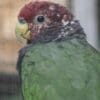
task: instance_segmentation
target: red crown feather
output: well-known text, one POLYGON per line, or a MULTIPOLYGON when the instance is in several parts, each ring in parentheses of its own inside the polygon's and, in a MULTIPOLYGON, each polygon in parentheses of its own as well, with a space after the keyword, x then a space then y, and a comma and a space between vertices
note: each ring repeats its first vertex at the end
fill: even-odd
POLYGON ((23 17, 28 23, 32 22, 33 19, 39 11, 40 10, 49 9, 47 8, 51 5, 55 5, 57 8, 58 13, 63 17, 63 15, 66 15, 64 14, 68 15, 69 18, 67 19, 70 19, 74 16, 67 10, 66 9, 66 8, 62 6, 61 6, 58 4, 53 3, 45 1, 40 2, 40 0, 39 1, 33 2, 31 2, 25 5, 21 10, 18 16, 19 17, 23 17))

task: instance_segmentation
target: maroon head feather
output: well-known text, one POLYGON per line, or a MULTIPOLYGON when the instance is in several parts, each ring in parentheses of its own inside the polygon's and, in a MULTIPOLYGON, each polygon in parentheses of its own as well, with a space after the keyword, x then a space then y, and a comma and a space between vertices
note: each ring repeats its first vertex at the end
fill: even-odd
POLYGON ((55 20, 59 21, 64 17, 62 16, 67 15, 67 19, 70 20, 74 17, 73 16, 68 10, 67 11, 65 7, 61 6, 58 4, 53 3, 45 1, 41 1, 43 2, 30 2, 30 3, 25 5, 21 10, 18 16, 19 17, 23 17, 28 23, 32 22, 33 18, 41 11, 45 11, 43 12, 46 13, 48 17, 52 19, 57 19, 55 20), (54 11, 53 8, 52 7, 54 7, 54 11), (58 14, 60 15, 57 15, 58 14))

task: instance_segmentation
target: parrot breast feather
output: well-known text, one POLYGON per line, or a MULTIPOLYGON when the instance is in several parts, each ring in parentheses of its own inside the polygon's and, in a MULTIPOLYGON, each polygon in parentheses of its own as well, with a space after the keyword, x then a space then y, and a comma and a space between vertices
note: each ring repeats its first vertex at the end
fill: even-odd
POLYGON ((100 81, 99 77, 100 73, 100 54, 90 46, 87 42, 83 41, 82 42, 76 39, 72 39, 72 40, 65 42, 67 41, 57 42, 52 42, 45 44, 40 44, 28 47, 29 48, 25 51, 24 52, 24 56, 22 57, 21 68, 21 69, 22 89, 25 100, 99 100, 100 98, 100 81))

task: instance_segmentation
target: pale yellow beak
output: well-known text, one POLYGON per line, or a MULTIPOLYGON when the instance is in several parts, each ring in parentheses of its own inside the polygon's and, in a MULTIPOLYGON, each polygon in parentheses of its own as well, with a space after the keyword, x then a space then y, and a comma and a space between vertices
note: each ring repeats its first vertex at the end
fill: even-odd
POLYGON ((29 28, 27 23, 23 23, 17 22, 15 29, 16 36, 20 42, 21 41, 24 39, 26 40, 30 40, 31 37, 30 36, 31 32, 30 34, 29 28))

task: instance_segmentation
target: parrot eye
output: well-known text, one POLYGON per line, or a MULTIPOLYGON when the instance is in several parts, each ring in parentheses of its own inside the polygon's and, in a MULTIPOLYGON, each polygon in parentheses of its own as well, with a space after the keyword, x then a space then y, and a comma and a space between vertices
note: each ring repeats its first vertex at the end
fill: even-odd
POLYGON ((33 20, 33 24, 44 24, 49 22, 49 19, 44 15, 40 15, 36 16, 33 20))
POLYGON ((45 20, 44 16, 38 16, 37 19, 38 23, 39 21, 40 23, 45 21, 45 20))
POLYGON ((26 22, 24 18, 22 17, 21 17, 18 19, 21 24, 25 24, 26 22))
POLYGON ((42 15, 40 15, 36 17, 36 21, 39 23, 43 23, 45 21, 45 17, 42 15))

